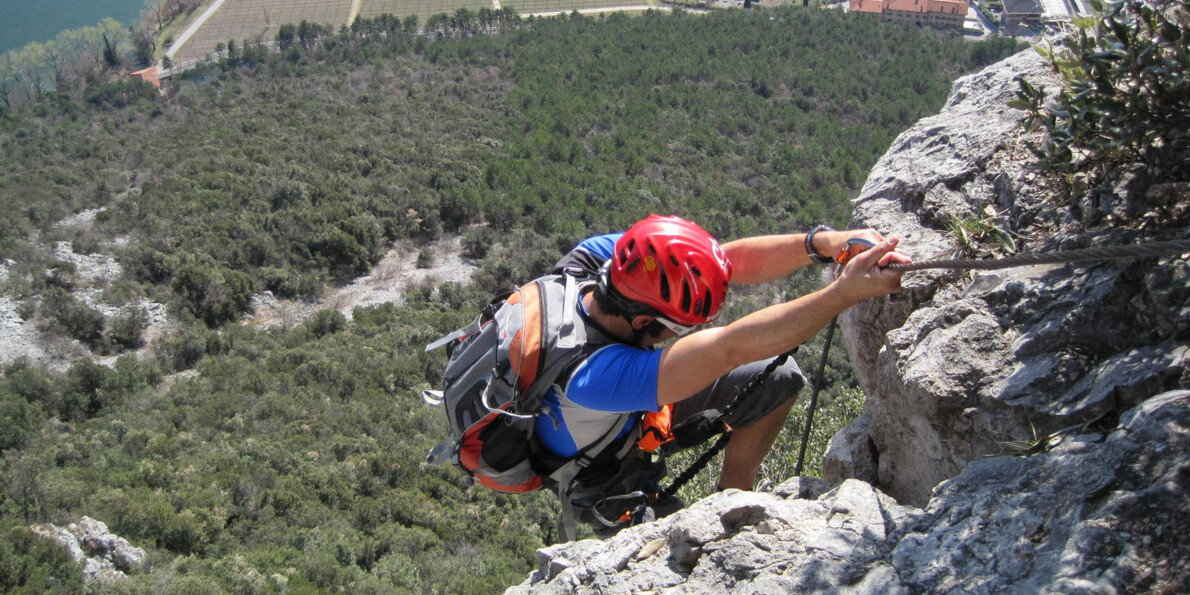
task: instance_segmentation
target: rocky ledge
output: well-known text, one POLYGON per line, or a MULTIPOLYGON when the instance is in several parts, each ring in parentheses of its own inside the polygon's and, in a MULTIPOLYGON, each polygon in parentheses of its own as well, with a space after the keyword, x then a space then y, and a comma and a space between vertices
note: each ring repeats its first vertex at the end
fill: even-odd
POLYGON ((1088 434, 1069 436, 1048 452, 1028 457, 1000 457, 981 460, 942 486, 926 510, 900 505, 864 481, 847 480, 833 490, 814 478, 791 479, 770 493, 725 491, 659 521, 628 529, 606 541, 588 540, 546 547, 537 553, 538 571, 507 593, 731 593, 735 594, 812 593, 1049 593, 1184 592, 1190 572, 1190 505, 1185 497, 1190 477, 1190 390, 1162 394, 1129 411, 1110 435, 1088 434))

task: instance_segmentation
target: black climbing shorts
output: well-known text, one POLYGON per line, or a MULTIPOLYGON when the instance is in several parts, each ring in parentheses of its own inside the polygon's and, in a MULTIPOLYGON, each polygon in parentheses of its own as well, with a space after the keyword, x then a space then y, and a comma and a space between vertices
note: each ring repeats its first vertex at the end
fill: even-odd
MULTIPOLYGON (((806 380, 795 360, 791 357, 771 374, 758 389, 744 399, 727 421, 729 425, 736 428, 750 426, 796 396, 805 385, 806 380)), ((675 404, 673 422, 675 426, 688 417, 710 409, 725 410, 735 397, 738 389, 747 385, 771 363, 771 359, 744 365, 722 377, 710 386, 696 394, 675 404)))

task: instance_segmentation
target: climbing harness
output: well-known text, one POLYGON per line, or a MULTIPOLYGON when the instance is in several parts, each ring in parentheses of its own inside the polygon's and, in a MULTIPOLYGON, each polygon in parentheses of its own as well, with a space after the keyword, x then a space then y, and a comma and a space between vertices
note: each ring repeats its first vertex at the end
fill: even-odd
POLYGON ((673 428, 674 439, 662 445, 660 451, 664 457, 698 444, 718 435, 716 442, 672 482, 670 486, 653 490, 638 490, 627 494, 603 497, 589 506, 596 520, 608 527, 617 527, 640 519, 649 506, 672 497, 687 483, 699 474, 727 445, 734 430, 726 421, 748 395, 760 388, 776 369, 782 365, 796 352, 796 348, 775 358, 759 373, 745 385, 738 388, 735 396, 723 411, 711 410, 690 418, 673 428))

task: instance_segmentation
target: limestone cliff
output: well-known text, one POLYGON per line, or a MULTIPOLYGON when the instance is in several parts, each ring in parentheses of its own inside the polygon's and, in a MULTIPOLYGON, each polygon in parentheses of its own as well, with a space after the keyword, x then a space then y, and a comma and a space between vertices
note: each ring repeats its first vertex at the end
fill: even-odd
MULTIPOLYGON (((794 478, 770 493, 722 492, 661 521, 626 530, 612 539, 561 544, 538 552, 539 569, 511 593, 611 592, 1038 593, 1190 592, 1190 314, 1190 270, 1184 256, 1167 259, 1021 268, 991 273, 916 272, 907 274, 901 294, 855 307, 843 317, 844 340, 869 398, 862 417, 834 438, 826 460, 827 482, 794 478)), ((1021 113, 1006 107, 1019 75, 1051 90, 1057 83, 1035 52, 1028 51, 957 82, 945 109, 902 134, 873 170, 855 205, 855 224, 902 236, 904 250, 920 260, 961 249, 952 229, 976 222, 1011 234, 1018 249, 1032 252, 1187 236, 1187 185, 1146 185, 1141 174, 1124 168, 1104 186, 1075 196, 1073 208, 1052 199, 1062 186, 1034 169, 1017 122, 1021 113), (1091 208, 1109 214, 1106 224, 1086 225, 1091 208)))

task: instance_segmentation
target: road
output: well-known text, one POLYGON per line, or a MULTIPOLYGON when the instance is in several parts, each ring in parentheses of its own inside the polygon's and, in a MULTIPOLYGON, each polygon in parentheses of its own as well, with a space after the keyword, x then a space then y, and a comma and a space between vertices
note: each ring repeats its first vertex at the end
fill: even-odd
POLYGON ((190 24, 186 29, 164 54, 172 60, 175 54, 206 21, 211 16, 222 6, 225 0, 217 0, 199 16, 197 20, 190 24))
POLYGON ((979 11, 975 2, 969 0, 968 5, 968 21, 971 20, 971 16, 974 15, 975 20, 977 20, 980 28, 983 30, 983 37, 998 30, 998 26, 991 23, 984 18, 983 14, 979 11))

